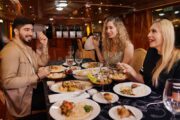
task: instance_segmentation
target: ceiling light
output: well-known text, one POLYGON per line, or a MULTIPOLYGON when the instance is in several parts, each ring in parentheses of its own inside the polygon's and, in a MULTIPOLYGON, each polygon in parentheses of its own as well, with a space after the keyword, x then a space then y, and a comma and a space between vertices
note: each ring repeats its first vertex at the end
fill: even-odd
POLYGON ((64 9, 61 7, 56 7, 56 10, 61 11, 64 9))
POLYGON ((4 20, 0 19, 0 23, 3 23, 3 21, 4 20))
POLYGON ((49 27, 50 26, 45 26, 45 29, 48 29, 49 27))
POLYGON ((59 2, 61 3, 57 4, 57 7, 67 7, 67 3, 59 2))
POLYGON ((159 13, 159 16, 164 16, 166 14, 162 13, 159 13))
POLYGON ((100 24, 103 22, 100 20, 97 22, 100 24))
POLYGON ((92 6, 88 3, 86 3, 85 6, 87 8, 92 6))
POLYGON ((175 11, 174 14, 179 14, 180 11, 175 11))
POLYGON ((53 18, 49 18, 50 22, 51 21, 55 20, 53 18))
POLYGON ((158 12, 164 10, 161 8, 157 9, 154 11, 158 12))
POLYGON ((180 26, 176 24, 176 25, 173 26, 178 27, 180 26))

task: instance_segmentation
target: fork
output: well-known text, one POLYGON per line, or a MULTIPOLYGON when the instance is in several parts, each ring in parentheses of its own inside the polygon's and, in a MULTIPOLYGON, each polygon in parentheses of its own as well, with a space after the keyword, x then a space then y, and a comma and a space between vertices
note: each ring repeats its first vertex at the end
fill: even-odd
POLYGON ((146 105, 147 109, 150 105, 159 104, 163 103, 163 101, 161 101, 157 102, 149 103, 146 105))
POLYGON ((74 95, 74 97, 78 97, 85 93, 87 91, 83 90, 85 91, 81 91, 80 93, 74 95))

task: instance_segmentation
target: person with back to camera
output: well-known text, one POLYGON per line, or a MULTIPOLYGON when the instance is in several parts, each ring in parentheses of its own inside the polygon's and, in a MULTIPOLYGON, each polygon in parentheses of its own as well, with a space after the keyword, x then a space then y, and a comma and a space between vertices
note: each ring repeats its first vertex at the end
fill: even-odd
POLYGON ((13 25, 14 39, 5 46, 1 52, 1 64, 0 68, 1 72, 1 77, 0 82, 4 91, 5 95, 8 112, 10 114, 8 119, 18 119, 27 116, 31 114, 31 105, 33 92, 33 88, 36 88, 37 82, 38 82, 44 78, 49 74, 49 70, 46 68, 42 66, 45 66, 48 62, 49 58, 48 51, 48 40, 46 36, 41 32, 37 33, 39 41, 41 45, 36 51, 35 53, 29 45, 30 41, 31 42, 33 35, 33 25, 32 21, 25 17, 21 16, 18 17, 14 19, 13 25))
POLYGON ((133 45, 130 40, 129 37, 128 33, 123 22, 122 21, 119 17, 107 17, 105 21, 103 26, 102 37, 102 54, 99 48, 99 42, 94 40, 93 42, 98 58, 100 62, 104 62, 108 64, 115 64, 119 62, 121 62, 130 64, 133 57, 134 49, 133 45))
POLYGON ((140 69, 140 74, 136 72, 135 71, 131 66, 124 63, 118 63, 119 67, 123 68, 125 73, 129 74, 133 81, 135 81, 143 83, 149 86, 154 90, 157 92, 162 94, 164 89, 166 80, 169 78, 180 78, 180 50, 175 47, 175 36, 173 24, 168 20, 167 19, 163 19, 161 20, 156 20, 152 25, 149 32, 148 37, 150 47, 147 52, 144 63, 141 70, 140 69))

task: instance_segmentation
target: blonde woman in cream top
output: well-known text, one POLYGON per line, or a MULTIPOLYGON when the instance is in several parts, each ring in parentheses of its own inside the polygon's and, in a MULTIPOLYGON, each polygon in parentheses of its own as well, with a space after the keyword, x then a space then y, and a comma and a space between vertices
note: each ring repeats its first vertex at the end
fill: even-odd
POLYGON ((105 21, 103 26, 102 37, 102 53, 99 48, 99 44, 98 42, 94 40, 93 43, 94 44, 97 55, 100 62, 108 62, 112 64, 117 64, 115 63, 121 62, 130 64, 133 57, 134 49, 133 45, 130 40, 126 29, 121 19, 117 17, 108 17, 105 21))

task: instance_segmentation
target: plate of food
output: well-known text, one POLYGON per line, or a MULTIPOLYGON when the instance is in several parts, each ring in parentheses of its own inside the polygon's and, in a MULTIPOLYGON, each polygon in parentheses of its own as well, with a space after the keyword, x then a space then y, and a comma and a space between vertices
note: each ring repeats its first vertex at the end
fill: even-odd
POLYGON ((142 111, 137 108, 132 106, 124 105, 118 105, 120 106, 115 106, 110 109, 109 112, 109 116, 114 120, 141 120, 143 116, 142 111))
POLYGON ((82 67, 74 66, 69 67, 71 68, 68 67, 65 71, 66 74, 72 74, 74 72, 72 71, 78 70, 82 69, 80 68, 82 67))
POLYGON ((88 63, 83 63, 82 66, 84 68, 94 68, 99 67, 99 62, 86 62, 88 63))
MULTIPOLYGON (((64 61, 63 65, 65 66, 69 66, 66 61, 65 63, 64 61)), ((77 64, 73 61, 72 65, 73 65, 77 64)))
POLYGON ((94 75, 99 73, 100 69, 98 68, 89 68, 89 69, 75 70, 73 72, 73 76, 77 79, 83 80, 87 80, 88 78, 88 76, 86 75, 90 74, 94 75))
POLYGON ((118 101, 119 99, 119 98, 116 94, 109 92, 99 92, 95 94, 94 94, 92 98, 93 98, 93 100, 99 103, 105 104, 114 103, 118 101))
POLYGON ((64 66, 60 65, 51 65, 50 67, 49 65, 50 72, 63 72, 66 68, 64 66))
POLYGON ((121 72, 122 73, 118 72, 120 73, 116 72, 114 72, 110 74, 110 78, 115 81, 123 81, 127 79, 127 75, 126 74, 121 72))
POLYGON ((151 91, 150 87, 147 86, 147 85, 135 82, 126 82, 124 83, 120 83, 114 86, 113 88, 114 92, 122 96, 134 98, 147 96, 148 95, 152 92, 151 91))
POLYGON ((112 79, 110 78, 109 77, 107 73, 105 72, 98 72, 100 73, 95 75, 91 74, 88 74, 88 77, 91 82, 96 85, 107 85, 112 83, 112 79))
POLYGON ((92 84, 88 81, 74 80, 68 80, 70 81, 66 81, 58 82, 50 87, 50 90, 54 91, 52 92, 63 93, 68 93, 79 92, 85 90, 91 89, 92 88, 92 84))
POLYGON ((99 115, 100 111, 100 106, 95 102, 91 100, 87 99, 68 99, 70 100, 65 100, 59 101, 53 104, 50 108, 49 112, 52 118, 54 118, 56 120, 91 120, 95 118, 95 117, 99 115))
POLYGON ((52 79, 58 79, 65 78, 66 77, 65 73, 50 73, 47 77, 47 78, 52 79))

